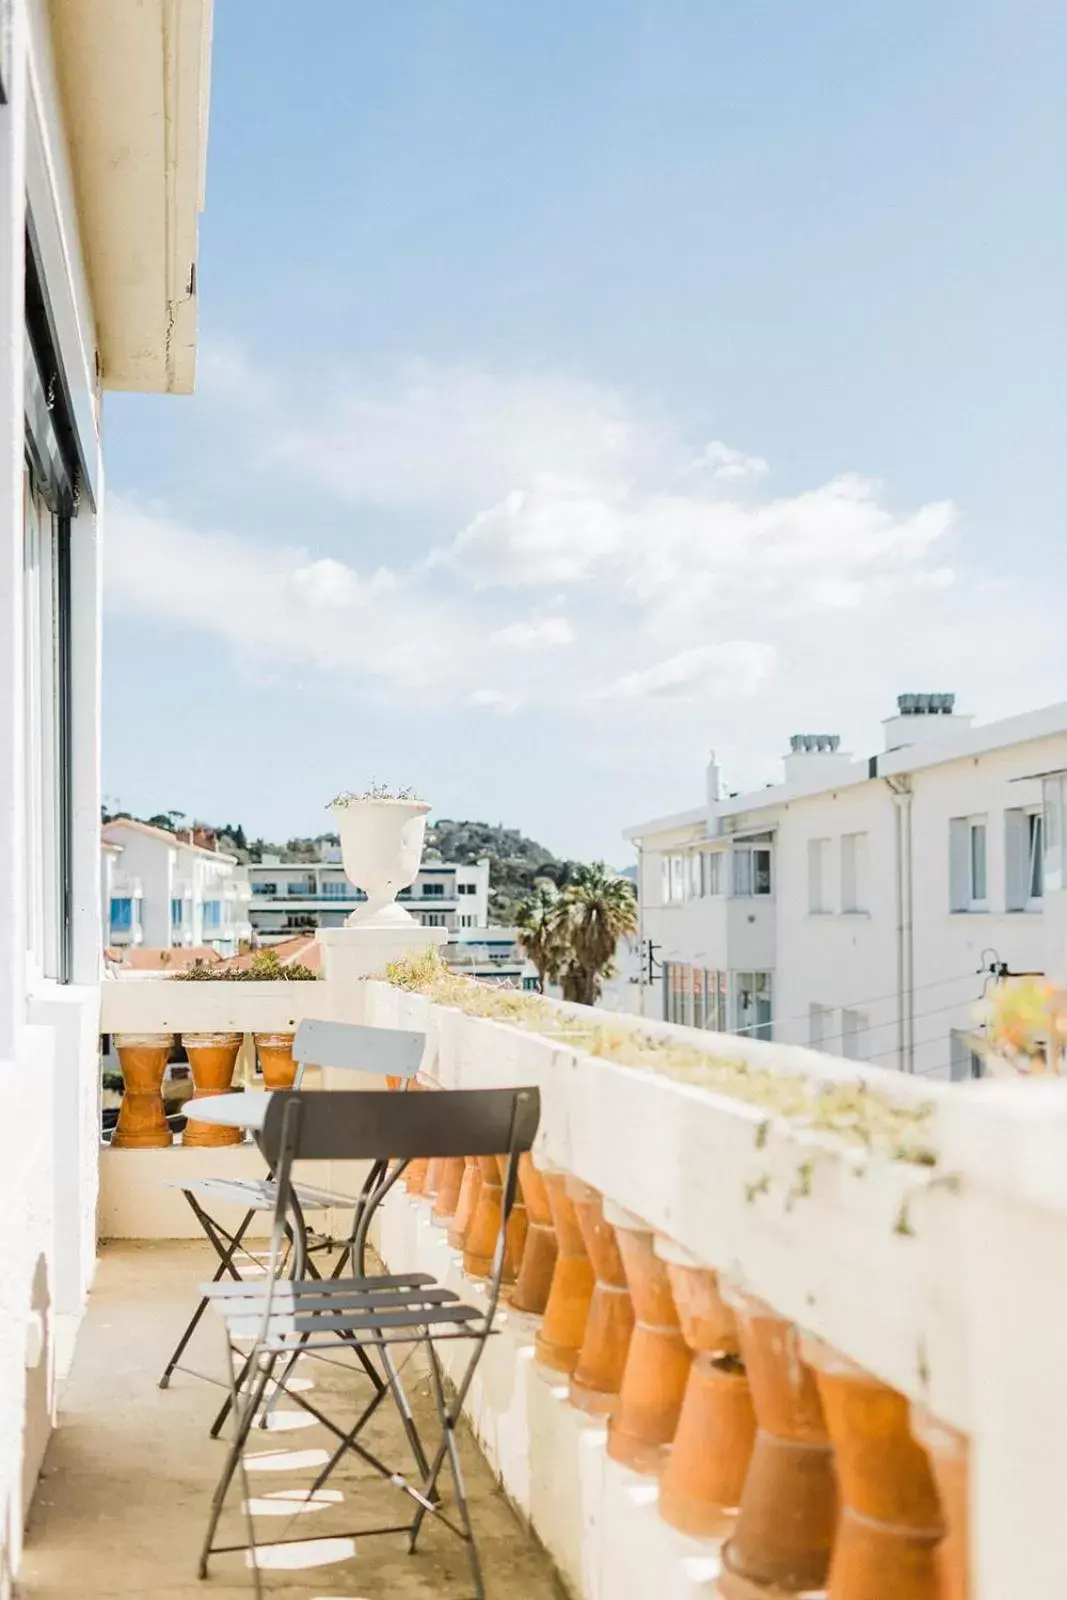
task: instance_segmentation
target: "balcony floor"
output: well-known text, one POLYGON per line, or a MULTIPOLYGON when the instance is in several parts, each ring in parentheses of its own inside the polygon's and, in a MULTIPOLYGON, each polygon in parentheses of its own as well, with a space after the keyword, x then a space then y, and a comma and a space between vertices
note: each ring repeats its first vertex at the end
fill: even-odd
MULTIPOLYGON (((222 1391, 210 1384, 177 1372, 168 1391, 159 1391, 156 1380, 212 1260, 205 1245, 124 1243, 105 1247, 28 1528, 21 1582, 32 1600, 86 1600, 149 1595, 166 1600, 247 1600, 252 1585, 242 1555, 215 1556, 207 1583, 195 1579, 196 1562, 224 1446, 207 1436, 222 1391)), ((263 1573, 264 1592, 278 1600, 339 1600, 343 1595, 371 1600, 460 1600, 471 1594, 464 1550, 456 1539, 427 1521, 416 1557, 408 1557, 402 1534, 359 1540, 354 1555, 339 1563, 263 1573)), ((519 1523, 472 1438, 465 1432, 462 1442, 468 1493, 490 1600, 557 1600, 562 1592, 546 1556, 519 1523)), ((301 1518, 311 1540, 375 1523, 405 1521, 407 1497, 349 1458, 329 1482, 345 1500, 301 1518)), ((307 1487, 313 1474, 286 1466, 293 1452, 321 1451, 331 1436, 290 1401, 285 1410, 313 1426, 254 1434, 250 1456, 274 1455, 274 1465, 249 1473, 254 1497, 307 1487)), ((369 1389, 340 1369, 306 1361, 300 1367, 326 1413, 351 1421, 369 1389)), ((367 1432, 371 1449, 407 1473, 411 1463, 394 1409, 385 1403, 367 1432)), ((186 1357, 190 1364, 220 1377, 225 1371, 221 1329, 209 1311, 186 1357)), ((428 1442, 434 1413, 427 1386, 407 1368, 405 1383, 428 1442)), ((242 1537, 239 1490, 234 1487, 220 1533, 242 1537)), ((282 1516, 259 1522, 264 1537, 293 1536, 282 1516)))

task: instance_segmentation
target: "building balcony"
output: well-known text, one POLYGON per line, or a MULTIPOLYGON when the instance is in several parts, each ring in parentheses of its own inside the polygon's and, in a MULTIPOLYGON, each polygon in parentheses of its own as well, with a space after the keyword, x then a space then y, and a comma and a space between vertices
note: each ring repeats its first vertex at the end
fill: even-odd
MULTIPOLYGON (((1056 1082, 940 1086, 811 1052, 472 987, 472 1015, 344 969, 327 939, 325 980, 315 984, 181 985, 162 980, 105 985, 102 1024, 107 1032, 291 1032, 305 1014, 423 1032, 423 1090, 535 1084, 541 1093, 541 1131, 519 1179, 524 1215, 512 1241, 510 1304, 465 1407, 482 1456, 468 1448, 476 1494, 498 1478, 574 1594, 599 1600, 713 1600, 724 1571, 740 1578, 804 1570, 789 1592, 823 1593, 835 1550, 863 1592, 907 1597, 1057 1594, 1067 1582, 1058 1507, 1061 1460, 1067 1469, 1067 1394, 1061 1379, 1067 1312, 1059 1267, 1067 1240, 1067 1090, 1056 1082)), ((185 1592, 218 1456, 202 1435, 217 1397, 192 1378, 168 1395, 154 1389, 156 1370, 213 1258, 198 1246, 173 1179, 188 1171, 245 1174, 263 1170, 254 1146, 201 1150, 170 1142, 164 1148, 102 1151, 100 1212, 105 1254, 30 1532, 30 1591, 48 1597, 106 1570, 104 1593, 185 1592)), ((410 1175, 385 1203, 374 1242, 389 1271, 425 1269, 465 1296, 478 1293, 482 1268, 468 1230, 489 1220, 500 1193, 488 1169, 473 1212, 474 1169, 458 1160, 410 1175)), ((408 1567, 399 1547, 358 1553, 343 1579, 288 1573, 286 1594, 467 1594, 444 1543, 408 1567)), ((498 1499, 478 1512, 496 1567, 489 1593, 540 1595, 545 1566, 498 1499)), ((316 1427, 259 1447, 269 1457, 322 1449, 330 1439, 316 1427)), ((320 1180, 354 1194, 360 1171, 341 1163, 320 1180)), ((315 1537, 328 1537, 332 1512, 314 1513, 315 1537)))

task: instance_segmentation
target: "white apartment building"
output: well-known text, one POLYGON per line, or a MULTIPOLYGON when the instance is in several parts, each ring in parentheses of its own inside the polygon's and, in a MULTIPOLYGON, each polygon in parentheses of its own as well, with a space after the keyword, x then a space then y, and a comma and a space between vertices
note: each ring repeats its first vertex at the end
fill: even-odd
POLYGON ((139 946, 156 950, 208 946, 225 956, 233 955, 252 933, 249 909, 251 890, 247 869, 231 855, 197 845, 192 840, 132 819, 118 818, 102 828, 101 865, 105 946, 115 948, 139 946))
MULTIPOLYGON (((295 933, 342 926, 366 896, 346 878, 338 848, 327 848, 318 862, 292 863, 274 857, 249 867, 252 926, 260 943, 267 944, 292 937, 295 933)), ((418 924, 456 931, 485 930, 488 924, 489 860, 469 865, 425 861, 413 885, 396 896, 418 924)))
POLYGON ((835 736, 794 736, 781 783, 750 793, 724 796, 717 762, 709 765, 706 800, 692 811, 647 822, 626 831, 638 850, 642 940, 652 942, 654 982, 643 989, 646 1015, 814 1047, 936 1078, 963 1078, 981 1069, 972 1049, 977 1007, 997 971, 1063 974, 1067 959, 1067 883, 1063 850, 1067 812, 1067 703, 978 728, 955 712, 951 695, 906 695, 885 725, 885 750, 862 761, 842 752, 835 736))
POLYGON ((104 391, 188 392, 193 384, 196 334, 196 251, 206 137, 210 1, 6 0, 0 7, 0 439, 0 921, 0 1077, 5 1103, 0 1199, 0 1600, 7 1600, 17 1582, 24 1520, 55 1415, 56 1374, 66 1363, 94 1269, 99 1133, 99 1030, 101 961, 100 770, 101 548, 105 504, 100 435, 104 391))

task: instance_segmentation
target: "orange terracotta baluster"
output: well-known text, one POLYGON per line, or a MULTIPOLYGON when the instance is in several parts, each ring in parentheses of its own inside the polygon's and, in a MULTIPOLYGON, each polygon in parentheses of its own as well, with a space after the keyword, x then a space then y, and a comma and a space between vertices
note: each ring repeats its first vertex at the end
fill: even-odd
POLYGON ((661 1477, 659 1512, 669 1524, 694 1537, 709 1537, 726 1532, 738 1510, 753 1449, 757 1426, 747 1378, 740 1358, 735 1317, 718 1292, 717 1276, 668 1240, 656 1240, 656 1255, 665 1262, 683 1336, 693 1357, 674 1440, 661 1477))
POLYGON ((586 1250, 573 1204, 566 1191, 566 1176, 561 1172, 545 1172, 543 1176, 553 1220, 558 1252, 543 1321, 536 1339, 536 1358, 544 1367, 569 1375, 577 1364, 585 1334, 594 1281, 593 1269, 586 1250))
POLYGON ((832 1443, 843 1507, 829 1573, 828 1600, 942 1600, 938 1548, 945 1532, 938 1494, 928 1455, 911 1435, 907 1399, 817 1341, 804 1341, 804 1355, 813 1367, 832 1443))
POLYGON ((946 1535, 937 1552, 940 1581, 940 1600, 970 1600, 971 1592, 970 1568, 969 1479, 969 1442, 966 1436, 942 1423, 914 1403, 911 1409, 911 1425, 913 1434, 929 1455, 939 1492, 942 1512, 946 1525, 946 1535))
MULTIPOLYGON (((182 1039, 188 1057, 195 1089, 191 1100, 231 1092, 234 1068, 243 1039, 242 1034, 218 1034, 183 1034, 182 1039)), ((182 1145, 194 1147, 211 1147, 237 1145, 243 1140, 240 1128, 189 1121, 182 1137, 182 1145)))
POLYGON ((174 1140, 166 1118, 162 1094, 162 1085, 174 1037, 168 1034, 141 1035, 116 1035, 114 1040, 123 1073, 124 1091, 118 1119, 111 1143, 113 1148, 146 1148, 169 1147, 174 1140))
POLYGON ((548 1193, 542 1173, 535 1167, 529 1153, 520 1156, 519 1179, 523 1193, 527 1215, 527 1234, 517 1281, 509 1297, 511 1305, 516 1311, 539 1316, 545 1312, 551 1289, 558 1250, 548 1193))
POLYGON ((615 1229, 635 1314, 635 1323, 617 1407, 610 1418, 607 1449, 612 1459, 646 1474, 658 1474, 674 1437, 691 1364, 691 1355, 682 1334, 665 1264, 655 1255, 652 1232, 638 1217, 607 1202, 604 1213, 615 1229))
POLYGON ((609 1415, 617 1403, 634 1324, 634 1313, 614 1229, 604 1218, 602 1198, 596 1189, 569 1175, 565 1182, 594 1272, 595 1282, 581 1353, 571 1378, 570 1401, 577 1408, 590 1414, 609 1415))
POLYGON ((435 1226, 444 1226, 450 1224, 456 1212, 466 1164, 461 1156, 457 1158, 442 1158, 436 1195, 432 1212, 432 1220, 435 1226))
POLYGON ((487 1278, 490 1274, 502 1219, 502 1187, 497 1158, 492 1156, 477 1157, 481 1176, 481 1183, 471 1225, 465 1242, 463 1264, 465 1273, 476 1278, 487 1278))
POLYGON ((425 1179, 422 1190, 424 1197, 435 1199, 438 1192, 441 1180, 442 1169, 444 1165, 444 1157, 430 1158, 425 1179))
POLYGON ((833 1454, 814 1375, 802 1359, 800 1336, 794 1324, 780 1317, 759 1300, 727 1284, 723 1295, 733 1307, 759 1428, 735 1531, 722 1552, 724 1572, 719 1582, 722 1600, 772 1600, 825 1590, 838 1516, 838 1497, 833 1454))
POLYGON ((447 1235, 449 1245, 462 1252, 475 1215, 482 1179, 478 1157, 466 1157, 463 1178, 455 1213, 447 1235))
MULTIPOLYGON (((510 1286, 516 1284, 523 1256, 528 1229, 528 1220, 521 1183, 517 1178, 512 1209, 507 1225, 504 1260, 501 1280, 504 1285, 510 1286)), ((507 1183, 508 1156, 499 1156, 497 1160, 501 1187, 507 1183)))

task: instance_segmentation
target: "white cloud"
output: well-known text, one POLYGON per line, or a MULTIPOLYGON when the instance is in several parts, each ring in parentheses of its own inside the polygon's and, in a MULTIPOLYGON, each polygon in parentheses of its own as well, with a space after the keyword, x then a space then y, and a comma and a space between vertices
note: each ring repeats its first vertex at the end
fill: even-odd
POLYGON ((574 641, 574 631, 569 621, 564 617, 546 617, 518 621, 495 630, 489 637, 489 643, 515 650, 526 651, 569 645, 574 641))
POLYGON ((769 464, 764 458, 747 454, 716 439, 706 444, 700 454, 691 464, 690 470, 697 471, 709 470, 714 477, 724 480, 758 479, 766 476, 770 469, 769 464))
POLYGON ((469 708, 487 710, 502 714, 509 714, 518 708, 518 700, 495 688, 482 688, 474 691, 466 697, 465 703, 469 708))
POLYGON ((666 698, 689 701, 732 697, 751 698, 773 674, 775 659, 774 647, 763 643, 739 640, 697 647, 681 652, 646 669, 625 674, 597 693, 597 698, 630 700, 652 698, 666 698))

